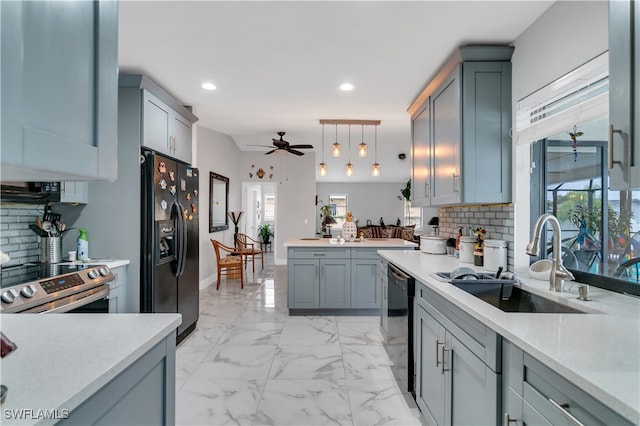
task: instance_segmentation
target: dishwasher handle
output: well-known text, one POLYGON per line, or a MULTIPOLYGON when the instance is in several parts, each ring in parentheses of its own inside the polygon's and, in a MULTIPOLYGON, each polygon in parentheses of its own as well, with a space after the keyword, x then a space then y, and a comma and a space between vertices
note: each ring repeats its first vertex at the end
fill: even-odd
POLYGON ((389 273, 392 275, 398 280, 405 281, 411 278, 411 277, 393 265, 388 263, 389 273))

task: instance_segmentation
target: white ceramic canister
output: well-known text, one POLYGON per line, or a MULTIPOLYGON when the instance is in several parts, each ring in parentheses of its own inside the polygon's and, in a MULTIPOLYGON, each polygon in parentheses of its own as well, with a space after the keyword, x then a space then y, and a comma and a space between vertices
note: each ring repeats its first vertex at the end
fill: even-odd
POLYGON ((494 240, 488 239, 484 241, 484 268, 491 271, 495 271, 501 266, 505 271, 507 268, 507 242, 503 240, 494 240))
POLYGON ((439 237, 435 236, 420 236, 420 251, 431 254, 446 254, 446 238, 439 237))
POLYGON ((474 256, 475 246, 477 242, 477 238, 472 236, 464 236, 460 238, 459 253, 459 258, 460 262, 467 263, 474 263, 474 256))

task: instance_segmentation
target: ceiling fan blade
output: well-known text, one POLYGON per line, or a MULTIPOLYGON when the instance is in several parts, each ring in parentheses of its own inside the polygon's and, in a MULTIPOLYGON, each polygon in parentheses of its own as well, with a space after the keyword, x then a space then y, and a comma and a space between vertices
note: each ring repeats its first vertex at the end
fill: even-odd
POLYGON ((300 156, 304 155, 304 153, 300 151, 298 151, 294 149, 287 149, 287 151, 293 154, 300 156))
POLYGON ((268 155, 273 153, 277 150, 275 149, 272 150, 267 152, 266 151, 265 155, 268 155))
POLYGON ((247 144, 247 146, 260 147, 273 148, 273 146, 263 145, 247 144))
POLYGON ((290 145, 289 148, 300 149, 313 149, 313 146, 309 144, 300 144, 298 145, 290 145))

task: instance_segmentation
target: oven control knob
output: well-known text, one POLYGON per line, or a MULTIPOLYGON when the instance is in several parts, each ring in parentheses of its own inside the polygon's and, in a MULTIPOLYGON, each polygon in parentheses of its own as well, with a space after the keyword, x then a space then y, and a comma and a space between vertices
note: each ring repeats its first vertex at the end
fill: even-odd
POLYGON ((35 286, 32 284, 22 288, 21 293, 24 297, 29 298, 33 297, 37 290, 35 286))
POLYGON ((3 292, 0 298, 3 302, 8 303, 8 304, 13 303, 18 296, 18 294, 15 290, 11 289, 10 290, 3 292))
POLYGON ((99 268, 99 274, 104 277, 108 275, 109 273, 109 269, 106 267, 103 267, 99 268))
POLYGON ((98 272, 95 270, 93 269, 88 272, 88 276, 90 279, 94 279, 98 276, 98 272))

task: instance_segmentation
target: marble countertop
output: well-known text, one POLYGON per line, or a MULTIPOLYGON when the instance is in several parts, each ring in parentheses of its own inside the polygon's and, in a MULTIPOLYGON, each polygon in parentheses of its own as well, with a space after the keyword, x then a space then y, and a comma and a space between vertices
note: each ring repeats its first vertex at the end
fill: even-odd
POLYGON ((1 383, 8 388, 7 398, 2 406, 2 420, 12 424, 55 424, 55 419, 27 418, 20 420, 6 418, 7 410, 31 410, 32 418, 40 410, 72 411, 169 334, 181 323, 180 314, 66 314, 5 314, 0 317, 2 333, 17 345, 17 349, 2 359, 1 383))
POLYGON ((131 262, 127 259, 123 259, 101 258, 94 258, 96 259, 91 259, 87 261, 79 262, 81 261, 72 261, 74 262, 66 261, 60 263, 67 265, 88 265, 92 266, 99 265, 105 265, 111 269, 127 265, 131 262))
POLYGON ((449 272, 458 266, 468 266, 480 271, 484 270, 449 256, 428 254, 417 251, 390 251, 379 250, 379 254, 385 259, 396 265, 452 303, 458 306, 580 388, 635 424, 640 423, 640 299, 615 293, 591 286, 589 303, 577 300, 577 286, 567 292, 558 293, 550 292, 548 281, 541 281, 530 278, 527 273, 517 274, 524 288, 533 293, 568 304, 589 313, 585 314, 550 314, 506 313, 486 303, 470 294, 432 276, 433 272, 449 272))
POLYGON ((284 244, 284 247, 314 247, 318 248, 341 247, 361 247, 374 248, 397 247, 401 247, 409 249, 413 249, 417 244, 403 239, 395 238, 382 238, 378 239, 374 238, 365 239, 362 241, 346 242, 342 243, 331 243, 331 238, 296 238, 287 240, 284 244))

